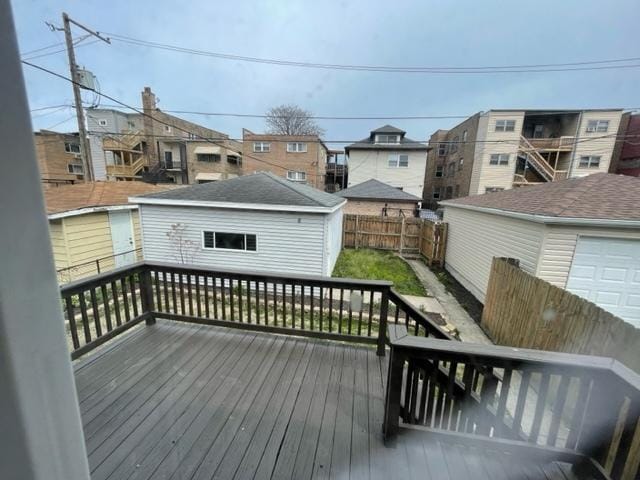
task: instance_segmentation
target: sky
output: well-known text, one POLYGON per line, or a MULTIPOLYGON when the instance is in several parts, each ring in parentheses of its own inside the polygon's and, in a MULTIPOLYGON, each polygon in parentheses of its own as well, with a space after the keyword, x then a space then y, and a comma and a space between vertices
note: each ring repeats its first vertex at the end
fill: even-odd
MULTIPOLYGON (((637 34, 640 4, 637 0, 607 2, 587 0, 539 0, 535 2, 425 0, 386 2, 368 0, 330 1, 217 1, 108 0, 14 0, 13 7, 21 53, 65 41, 62 32, 52 32, 44 22, 60 25, 62 11, 94 30, 172 45, 227 54, 320 63, 360 65, 464 67, 560 63, 639 57, 637 34)), ((251 114, 262 114, 275 105, 295 104, 320 116, 397 116, 470 115, 479 111, 504 108, 640 108, 640 68, 570 72, 467 74, 387 73, 302 68, 241 62, 160 50, 113 41, 111 45, 86 39, 76 50, 77 62, 95 74, 103 92, 130 105, 139 106, 142 88, 149 85, 160 99, 160 109, 251 114)), ((319 120, 327 141, 353 141, 367 136, 369 131, 388 122, 407 131, 407 137, 425 141, 436 129, 452 127, 460 121, 455 119, 396 120, 319 120)), ((24 72, 31 109, 72 104, 71 84, 25 65, 24 72)), ((238 138, 245 127, 256 132, 264 131, 264 119, 190 115, 179 116, 238 138)), ((76 130, 74 111, 65 106, 32 112, 34 129, 76 130)), ((62 46, 22 57, 68 77, 67 58, 62 46)), ((82 30, 73 28, 74 39, 83 36, 82 30)))

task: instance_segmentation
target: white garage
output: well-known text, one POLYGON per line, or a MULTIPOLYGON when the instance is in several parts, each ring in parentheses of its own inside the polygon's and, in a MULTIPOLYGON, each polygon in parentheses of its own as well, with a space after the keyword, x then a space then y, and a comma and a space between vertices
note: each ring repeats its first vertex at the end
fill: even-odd
POLYGON ((603 307, 621 318, 632 321, 640 319, 640 240, 591 237, 579 237, 567 282, 566 289, 603 307))
POLYGON ((640 178, 601 173, 583 177, 441 202, 444 209, 444 221, 449 223, 445 264, 445 268, 477 298, 484 303, 493 257, 509 257, 519 259, 521 269, 585 298, 640 328, 640 178))

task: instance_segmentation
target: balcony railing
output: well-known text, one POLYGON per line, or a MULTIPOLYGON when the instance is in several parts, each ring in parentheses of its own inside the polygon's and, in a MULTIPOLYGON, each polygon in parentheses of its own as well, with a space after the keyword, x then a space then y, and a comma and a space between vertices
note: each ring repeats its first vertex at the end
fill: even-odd
POLYGON ((562 137, 550 138, 529 138, 528 140, 531 145, 535 148, 541 150, 550 150, 571 151, 575 143, 575 137, 571 136, 560 136, 562 137))
POLYGON ((151 323, 158 317, 182 321, 346 341, 376 344, 380 354, 384 354, 387 322, 401 323, 415 335, 445 339, 454 339, 393 290, 391 282, 304 276, 290 276, 256 272, 242 272, 183 265, 142 262, 62 286, 61 293, 72 358, 78 357, 144 320, 151 323))
POLYGON ((573 464, 580 478, 637 478, 639 458, 640 377, 613 359, 597 357, 501 347, 447 342, 410 336, 404 327, 391 325, 389 331, 391 350, 385 413, 385 437, 392 438, 402 428, 426 430, 450 435, 457 441, 465 443, 494 443, 504 449, 506 444, 515 456, 522 454, 555 458, 573 464))

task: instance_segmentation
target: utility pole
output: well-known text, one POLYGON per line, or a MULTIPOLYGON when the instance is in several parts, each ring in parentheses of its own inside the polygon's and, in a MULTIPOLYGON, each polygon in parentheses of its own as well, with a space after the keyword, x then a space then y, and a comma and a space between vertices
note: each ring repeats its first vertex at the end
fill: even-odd
POLYGON ((72 83, 79 135, 80 153, 83 165, 85 182, 94 180, 93 167, 90 157, 90 148, 84 118, 80 88, 81 88, 81 79, 78 72, 78 67, 76 63, 71 30, 71 23, 81 28, 90 34, 105 42, 111 44, 110 39, 102 36, 98 33, 71 19, 67 13, 63 12, 62 17, 70 71, 72 83))

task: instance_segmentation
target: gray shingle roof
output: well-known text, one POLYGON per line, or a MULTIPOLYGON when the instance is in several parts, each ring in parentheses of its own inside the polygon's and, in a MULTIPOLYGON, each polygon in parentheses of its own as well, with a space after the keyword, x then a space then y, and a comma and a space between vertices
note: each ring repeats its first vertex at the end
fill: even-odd
POLYGON ((417 202, 421 200, 419 197, 410 194, 388 184, 379 181, 375 179, 371 179, 361 183, 335 193, 335 195, 345 198, 392 201, 413 201, 417 202))
POLYGON ((370 136, 357 142, 345 147, 345 151, 348 155, 348 150, 391 150, 395 151, 402 150, 422 150, 427 151, 431 149, 426 143, 416 141, 406 137, 404 131, 396 127, 389 125, 384 126, 370 132, 370 136), (375 144, 375 135, 379 133, 383 133, 400 134, 400 144, 375 144))
POLYGON ((372 134, 377 133, 395 133, 403 134, 407 133, 403 130, 388 124, 371 131, 372 134))
POLYGON ((640 178, 604 173, 597 173, 588 176, 547 183, 535 186, 528 186, 492 193, 470 196, 441 202, 445 207, 466 206, 481 207, 519 213, 566 218, 625 220, 640 220, 640 178))
POLYGON ((220 202, 292 206, 315 207, 333 207, 343 202, 342 198, 321 191, 306 185, 292 182, 268 172, 260 172, 255 174, 243 176, 227 180, 189 186, 168 191, 140 196, 144 198, 205 202, 220 202))

